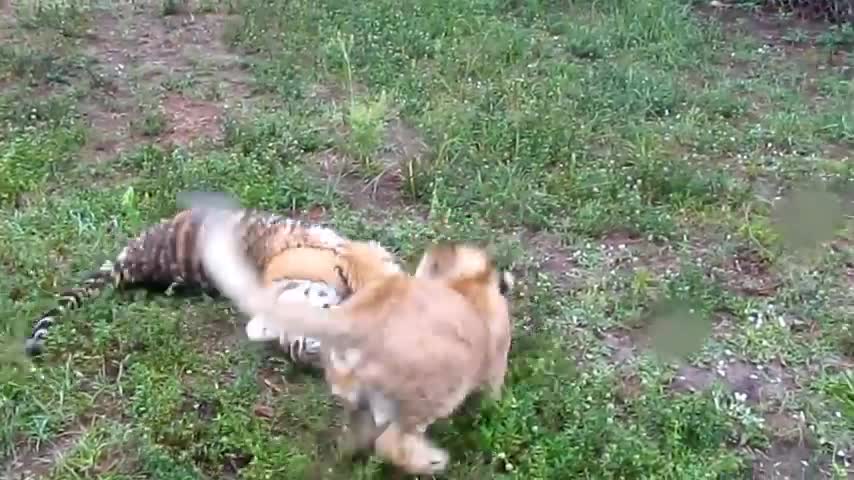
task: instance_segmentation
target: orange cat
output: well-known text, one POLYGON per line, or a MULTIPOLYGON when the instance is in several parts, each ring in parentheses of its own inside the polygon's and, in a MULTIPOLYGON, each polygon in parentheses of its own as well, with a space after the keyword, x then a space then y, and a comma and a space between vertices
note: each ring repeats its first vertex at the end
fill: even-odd
POLYGON ((245 255, 235 232, 236 225, 226 215, 211 215, 201 244, 203 264, 218 288, 246 313, 276 324, 283 330, 318 338, 325 353, 325 374, 332 393, 343 400, 351 411, 370 410, 376 427, 374 448, 377 453, 410 473, 432 474, 444 471, 449 460, 448 452, 434 445, 426 436, 427 427, 436 420, 451 415, 471 392, 487 384, 494 394, 500 390, 506 368, 506 351, 509 347, 510 320, 508 302, 501 293, 512 285, 512 276, 498 272, 486 252, 475 247, 456 245, 433 247, 427 251, 415 277, 402 272, 390 273, 367 282, 345 302, 329 309, 319 309, 303 303, 283 304, 277 301, 276 292, 264 287, 245 255))

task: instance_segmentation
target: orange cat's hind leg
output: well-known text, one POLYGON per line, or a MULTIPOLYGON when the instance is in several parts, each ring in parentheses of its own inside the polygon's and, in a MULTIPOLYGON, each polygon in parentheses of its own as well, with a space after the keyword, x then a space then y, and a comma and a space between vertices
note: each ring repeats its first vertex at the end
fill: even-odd
POLYGON ((392 422, 375 441, 375 450, 378 455, 411 474, 437 474, 443 472, 447 467, 451 456, 447 451, 432 444, 425 434, 418 432, 404 432, 398 423, 392 422))

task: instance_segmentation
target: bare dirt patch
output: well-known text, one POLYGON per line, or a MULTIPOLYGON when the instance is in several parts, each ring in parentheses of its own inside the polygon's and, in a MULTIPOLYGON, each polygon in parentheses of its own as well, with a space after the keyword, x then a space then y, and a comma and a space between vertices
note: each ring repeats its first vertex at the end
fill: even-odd
MULTIPOLYGON (((319 152, 315 156, 314 163, 319 166, 320 172, 357 209, 369 212, 369 217, 387 216, 387 210, 411 207, 404 199, 404 191, 409 167, 420 168, 429 157, 430 147, 417 129, 408 124, 394 112, 389 112, 383 124, 381 144, 373 154, 361 161, 347 153, 347 145, 353 133, 350 125, 345 121, 328 125, 331 135, 336 138, 338 146, 319 152)), ((346 111, 350 96, 367 97, 368 88, 358 84, 353 84, 351 93, 336 85, 315 85, 309 95, 317 102, 327 105, 334 111, 346 111)))
POLYGON ((841 279, 842 283, 851 287, 854 287, 854 241, 847 238, 838 238, 829 244, 831 249, 842 256, 842 260, 841 279))
POLYGON ((804 421, 796 416, 787 412, 780 411, 769 414, 765 417, 768 433, 775 439, 781 442, 804 444, 808 441, 810 434, 804 421))
POLYGON ((400 191, 402 184, 399 167, 394 164, 384 165, 381 172, 373 178, 363 178, 359 173, 359 168, 352 159, 334 149, 329 149, 318 154, 315 161, 319 164, 327 179, 335 185, 335 189, 345 197, 353 208, 365 211, 375 210, 379 211, 390 208, 399 208, 405 206, 400 191))
POLYGON ((0 41, 6 42, 11 41, 14 37, 11 33, 13 25, 15 25, 14 10, 11 4, 11 0, 0 0, 0 41))
POLYGON ((97 62, 93 73, 93 87, 81 107, 92 129, 86 156, 97 162, 110 160, 151 136, 166 144, 189 146, 201 139, 220 140, 224 112, 252 96, 251 79, 238 55, 232 53, 222 41, 225 24, 233 16, 215 13, 192 13, 162 16, 160 1, 115 6, 109 10, 98 10, 92 22, 93 28, 88 33, 85 53, 97 62), (152 126, 144 126, 146 116, 154 115, 141 99, 146 95, 165 96, 159 103, 165 117, 165 124, 151 132, 152 126))
POLYGON ((220 140, 222 136, 222 122, 224 114, 224 110, 222 106, 214 102, 190 99, 180 95, 169 94, 162 102, 162 107, 167 119, 168 130, 162 135, 161 140, 168 144, 182 146, 191 146, 200 140, 220 140))
POLYGON ((701 6, 697 9, 701 14, 714 17, 720 20, 725 28, 730 33, 737 32, 750 34, 764 41, 770 45, 778 45, 793 49, 797 53, 802 53, 805 47, 815 46, 815 38, 828 30, 831 24, 820 19, 802 15, 782 15, 774 8, 753 9, 741 8, 732 1, 713 1, 701 6), (786 34, 798 31, 806 35, 798 36, 802 41, 795 41, 786 34))
POLYGON ((333 189, 344 197, 351 207, 364 213, 367 219, 381 223, 387 221, 391 212, 407 211, 407 215, 413 215, 422 219, 427 217, 425 210, 416 207, 406 201, 402 193, 404 185, 403 171, 401 165, 389 162, 384 167, 377 175, 371 178, 366 178, 360 174, 352 159, 333 148, 325 150, 314 155, 313 162, 317 165, 321 175, 331 184, 333 189))
POLYGON ((34 480, 48 475, 55 464, 59 461, 75 447, 86 432, 86 428, 82 426, 77 429, 64 432, 58 435, 54 441, 43 444, 34 449, 27 449, 17 455, 6 464, 3 469, 4 478, 12 480, 34 480))
POLYGON ((765 450, 753 450, 753 479, 829 478, 823 470, 827 463, 816 458, 817 448, 813 436, 803 417, 786 408, 788 398, 799 389, 793 374, 781 364, 774 362, 766 366, 758 366, 739 360, 719 360, 717 364, 710 367, 703 367, 686 364, 680 367, 668 386, 672 391, 682 393, 697 393, 710 389, 714 383, 721 382, 737 399, 755 407, 764 415, 765 427, 771 446, 765 450))
POLYGON ((601 242, 602 249, 612 269, 620 268, 631 269, 642 267, 657 276, 663 276, 678 270, 678 259, 670 243, 656 243, 629 232, 615 231, 604 236, 601 242))
MULTIPOLYGON (((310 90, 308 96, 319 102, 329 104, 334 108, 337 108, 339 104, 346 102, 350 95, 348 91, 340 85, 332 84, 316 84, 310 90)), ((368 92, 368 88, 358 82, 353 82, 351 87, 353 95, 363 96, 368 92)))
POLYGON ((846 262, 845 271, 845 277, 848 284, 854 287, 854 262, 846 262))
POLYGON ((636 340, 631 334, 620 330, 613 330, 615 331, 603 332, 601 336, 602 342, 611 349, 611 361, 616 364, 620 364, 633 359, 636 354, 638 347, 636 340))
MULTIPOLYGON (((63 432, 54 436, 52 440, 34 446, 20 445, 10 460, 0 466, 0 471, 3 479, 18 480, 33 480, 43 478, 49 474, 55 465, 76 448, 86 434, 94 428, 96 423, 106 417, 115 418, 120 416, 116 403, 111 400, 106 400, 95 405, 75 419, 63 432)), ((111 462, 116 464, 126 459, 125 455, 117 455, 111 462)))
POLYGON ((220 315, 201 315, 195 312, 189 312, 182 323, 188 329, 194 330, 192 335, 198 340, 198 344, 205 353, 211 357, 216 356, 227 355, 247 342, 243 323, 234 314, 220 315), (203 329, 196 329, 200 325, 204 325, 203 329))
POLYGON ((522 234, 522 241, 534 256, 538 268, 551 275, 561 287, 570 288, 580 274, 578 263, 563 244, 559 236, 554 234, 543 232, 530 233, 526 232, 522 234))
MULTIPOLYGON (((816 457, 818 450, 815 440, 803 417, 786 408, 787 400, 800 388, 793 373, 777 361, 761 367, 738 359, 720 360, 711 366, 681 365, 667 386, 671 391, 683 394, 702 393, 718 382, 731 392, 737 399, 755 407, 762 413, 766 423, 771 445, 767 450, 751 450, 753 457, 753 479, 829 478, 827 471, 828 461, 816 457)), ((631 361, 649 341, 639 330, 611 330, 600 334, 601 341, 611 350, 610 361, 616 366, 631 361)), ((621 381, 616 390, 617 398, 627 401, 637 394, 640 379, 628 368, 622 368, 621 381)))
POLYGON ((558 235, 546 232, 526 232, 521 235, 521 240, 534 257, 537 269, 550 275, 561 289, 570 290, 587 287, 616 271, 635 272, 642 268, 654 277, 663 277, 678 270, 678 257, 670 244, 659 244, 626 232, 612 232, 603 236, 598 243, 596 253, 602 260, 596 267, 590 268, 583 265, 584 250, 591 245, 566 245, 558 235))
POLYGON ((814 452, 805 444, 777 442, 766 452, 756 452, 756 458, 754 465, 753 478, 763 480, 814 478, 828 478, 820 474, 816 466, 810 463, 814 452))
POLYGON ((627 403, 641 396, 643 389, 643 383, 639 375, 629 368, 624 368, 620 373, 620 381, 616 391, 617 398, 627 403))
POLYGON ((748 402, 757 403, 779 402, 785 397, 786 392, 795 388, 789 379, 785 377, 782 368, 777 367, 773 368, 773 373, 756 367, 745 362, 736 360, 717 368, 718 372, 723 374, 723 378, 734 393, 745 395, 748 402))
POLYGON ((690 365, 683 365, 678 371, 671 383, 670 388, 678 392, 688 392, 692 393, 704 391, 711 387, 716 379, 716 374, 711 370, 690 365))
POLYGON ((97 11, 92 22, 94 28, 87 32, 87 44, 83 52, 95 60, 97 67, 91 71, 92 87, 86 99, 80 106, 81 112, 89 123, 91 131, 87 148, 82 155, 84 159, 88 157, 97 162, 112 158, 124 152, 130 145, 130 123, 137 104, 128 83, 128 67, 132 60, 131 56, 134 46, 131 32, 123 31, 123 16, 120 10, 97 11))
MULTIPOLYGON (((718 19, 727 35, 749 35, 763 42, 762 54, 785 58, 808 74, 804 84, 804 93, 811 99, 820 100, 817 78, 830 71, 838 73, 850 79, 854 72, 852 68, 852 52, 850 46, 838 46, 830 48, 821 45, 819 39, 830 30, 831 24, 826 22, 795 15, 782 15, 770 9, 749 10, 745 8, 739 8, 729 2, 713 2, 697 9, 701 16, 718 19)), ((728 67, 733 75, 748 77, 752 75, 753 65, 739 60, 730 60, 728 67)))
POLYGON ((755 249, 739 248, 733 255, 718 266, 717 273, 722 277, 723 283, 732 291, 752 296, 773 296, 781 285, 782 281, 772 267, 771 262, 755 249))
POLYGON ((756 366, 742 360, 733 359, 729 360, 719 360, 717 364, 710 367, 701 367, 688 364, 681 366, 668 387, 677 392, 699 392, 707 390, 717 381, 722 383, 734 394, 739 394, 748 403, 760 406, 764 411, 781 405, 789 395, 798 389, 795 379, 789 371, 777 362, 773 362, 766 366, 756 366))

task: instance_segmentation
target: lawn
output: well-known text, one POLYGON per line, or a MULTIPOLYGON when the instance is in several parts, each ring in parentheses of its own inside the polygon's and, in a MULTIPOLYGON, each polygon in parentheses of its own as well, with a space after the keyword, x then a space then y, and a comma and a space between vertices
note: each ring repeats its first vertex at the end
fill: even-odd
POLYGON ((362 479, 395 477, 394 469, 375 460, 337 460, 332 446, 339 412, 318 375, 292 368, 275 349, 246 342, 242 319, 224 300, 141 291, 107 293, 53 327, 46 356, 31 362, 20 355, 23 337, 57 292, 110 258, 147 225, 176 211, 176 195, 187 188, 235 193, 242 203, 330 224, 352 238, 379 240, 411 263, 432 239, 488 242, 519 280, 513 300, 514 338, 507 389, 499 402, 473 401, 455 418, 434 425, 433 434, 454 456, 448 479, 854 479, 854 168, 854 31, 750 7, 680 0, 421 0, 227 0, 110 2, 54 0, 0 3, 0 345, 0 467, 9 479, 362 479))

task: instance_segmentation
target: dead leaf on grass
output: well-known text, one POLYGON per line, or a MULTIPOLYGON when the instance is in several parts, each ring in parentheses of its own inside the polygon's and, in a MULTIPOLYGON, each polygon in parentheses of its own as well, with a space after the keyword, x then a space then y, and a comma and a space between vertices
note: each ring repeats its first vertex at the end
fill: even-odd
POLYGON ((264 418, 270 419, 274 418, 275 414, 271 406, 260 404, 256 404, 253 408, 253 412, 256 416, 264 418))

